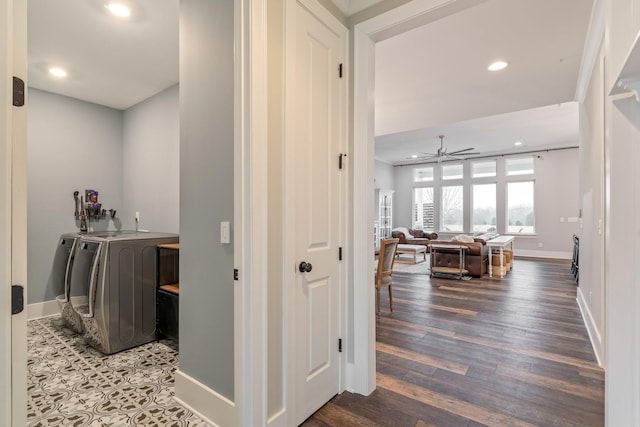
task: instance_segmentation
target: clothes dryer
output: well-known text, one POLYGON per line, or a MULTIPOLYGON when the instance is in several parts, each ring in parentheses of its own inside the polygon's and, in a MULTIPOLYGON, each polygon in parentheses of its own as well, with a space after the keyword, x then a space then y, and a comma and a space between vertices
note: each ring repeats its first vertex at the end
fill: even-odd
POLYGON ((157 244, 179 243, 179 235, 164 233, 135 233, 135 234, 109 235, 92 235, 84 236, 77 242, 72 273, 71 287, 72 293, 76 288, 74 279, 77 273, 79 289, 83 284, 87 304, 72 302, 73 309, 78 313, 83 325, 84 336, 90 345, 105 354, 110 354, 155 340, 156 336, 156 291, 158 270, 157 263, 157 244))

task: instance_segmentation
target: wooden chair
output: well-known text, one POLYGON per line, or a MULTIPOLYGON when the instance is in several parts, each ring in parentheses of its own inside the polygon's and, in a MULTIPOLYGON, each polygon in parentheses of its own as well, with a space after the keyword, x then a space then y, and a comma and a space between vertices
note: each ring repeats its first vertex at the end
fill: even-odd
POLYGON ((378 261, 378 265, 375 278, 376 298, 377 315, 379 316, 380 312, 380 289, 384 287, 388 287, 389 297, 389 303, 390 311, 393 311, 392 300, 392 281, 391 277, 393 266, 396 256, 396 250, 399 240, 398 238, 393 238, 381 240, 378 261))

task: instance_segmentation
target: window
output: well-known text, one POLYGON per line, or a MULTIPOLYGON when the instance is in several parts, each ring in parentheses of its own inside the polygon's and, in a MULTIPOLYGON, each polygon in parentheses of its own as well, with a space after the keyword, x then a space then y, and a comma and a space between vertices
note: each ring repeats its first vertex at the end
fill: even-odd
POLYGON ((507 233, 535 234, 534 211, 534 181, 525 181, 523 182, 511 182, 507 183, 507 233))
POLYGON ((472 163, 472 177, 475 178, 488 177, 492 177, 496 176, 496 163, 495 159, 490 161, 480 161, 472 163))
POLYGON ((415 188, 414 191, 413 228, 431 232, 435 230, 435 222, 434 191, 433 187, 425 187, 423 188, 415 188))
POLYGON ((506 174, 509 176, 530 174, 534 174, 534 158, 530 156, 529 157, 515 158, 510 158, 506 159, 506 174))
POLYGON ((441 214, 442 231, 446 231, 463 232, 463 186, 442 186, 441 214))
POLYGON ((490 184, 483 184, 473 185, 472 200, 472 232, 495 232, 497 224, 496 205, 496 186, 495 182, 490 184))
POLYGON ((434 168, 432 167, 424 167, 422 168, 418 168, 414 169, 414 182, 426 182, 433 181, 434 177, 434 168))
POLYGON ((442 179, 445 180, 462 179, 464 175, 463 174, 463 164, 447 164, 442 166, 442 179))

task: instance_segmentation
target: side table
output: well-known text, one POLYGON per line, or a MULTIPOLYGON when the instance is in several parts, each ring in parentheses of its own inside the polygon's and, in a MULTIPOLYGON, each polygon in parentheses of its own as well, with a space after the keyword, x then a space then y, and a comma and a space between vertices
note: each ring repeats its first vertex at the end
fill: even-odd
POLYGON ((489 276, 493 278, 492 263, 492 248, 499 248, 500 257, 500 277, 504 278, 506 271, 504 264, 504 254, 503 249, 509 244, 513 252, 513 246, 514 236, 499 236, 486 242, 486 246, 488 247, 489 257, 489 276))
POLYGON ((464 275, 468 274, 468 270, 465 269, 465 255, 467 246, 461 245, 446 245, 430 244, 429 246, 431 251, 430 262, 430 271, 431 269, 430 277, 441 277, 462 279, 464 275), (445 250, 449 252, 453 250, 457 250, 459 255, 459 264, 457 268, 455 267, 437 266, 437 262, 438 252, 445 250))

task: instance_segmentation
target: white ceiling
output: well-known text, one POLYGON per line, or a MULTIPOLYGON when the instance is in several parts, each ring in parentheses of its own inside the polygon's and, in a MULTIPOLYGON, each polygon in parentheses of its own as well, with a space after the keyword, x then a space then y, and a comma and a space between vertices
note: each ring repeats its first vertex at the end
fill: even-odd
POLYGON ((121 0, 131 6, 132 14, 129 19, 118 19, 108 14, 105 7, 106 0, 28 0, 28 53, 29 67, 28 84, 32 87, 119 109, 125 109, 177 83, 178 79, 178 42, 179 0, 121 0), (66 79, 56 79, 47 72, 52 65, 66 68, 69 74, 66 79))
POLYGON ((406 158, 419 151, 432 153, 439 145, 438 134, 445 134, 445 145, 450 151, 472 147, 485 154, 515 150, 513 143, 521 140, 525 145, 520 150, 545 147, 576 146, 578 142, 577 106, 566 104, 574 99, 578 75, 592 4, 591 0, 489 0, 466 10, 376 44, 376 124, 376 158, 393 164, 407 163, 406 158), (497 59, 507 60, 511 65, 503 71, 488 72, 487 65, 497 59))
MULTIPOLYGON (((378 43, 376 49, 376 157, 390 163, 407 163, 406 157, 418 152, 433 152, 439 144, 438 134, 445 134, 445 146, 450 150, 473 147, 485 154, 510 150, 517 139, 525 144, 521 149, 577 145, 577 107, 572 104, 592 0, 488 0, 479 5, 378 43), (486 72, 486 65, 498 57, 512 63, 507 69, 496 73, 486 72)), ((123 20, 107 15, 104 0, 29 0, 29 86, 118 109, 125 109, 178 82, 178 28, 179 0, 122 0, 134 9, 131 18, 123 20), (55 79, 46 72, 50 65, 66 67, 70 75, 65 79, 55 79)), ((332 0, 348 16, 381 0, 332 0)))

